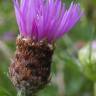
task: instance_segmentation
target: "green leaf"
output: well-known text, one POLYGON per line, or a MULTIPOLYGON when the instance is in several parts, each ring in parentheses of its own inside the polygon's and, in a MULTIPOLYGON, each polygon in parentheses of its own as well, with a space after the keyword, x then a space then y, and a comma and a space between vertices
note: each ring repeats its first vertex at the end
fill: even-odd
POLYGON ((9 91, 5 89, 6 88, 0 87, 0 96, 11 96, 13 95, 9 93, 11 92, 7 92, 9 91))
MULTIPOLYGON (((1 72, 0 77, 0 92, 4 93, 3 92, 5 93, 6 91, 6 94, 10 95, 9 94, 11 95, 9 96, 14 96, 12 95, 16 96, 16 91, 11 82, 9 79, 9 77, 5 74, 1 72)), ((0 96, 1 96, 1 95, 0 94, 0 96)))

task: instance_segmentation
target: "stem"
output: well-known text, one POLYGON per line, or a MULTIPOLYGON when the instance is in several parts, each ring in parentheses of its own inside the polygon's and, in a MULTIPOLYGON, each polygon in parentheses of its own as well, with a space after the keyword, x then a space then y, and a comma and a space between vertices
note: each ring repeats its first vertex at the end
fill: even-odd
POLYGON ((0 51, 2 51, 6 58, 7 59, 10 61, 11 56, 12 58, 12 53, 10 49, 8 48, 4 42, 0 40, 0 51))
POLYGON ((17 94, 17 96, 22 96, 22 92, 20 90, 17 94))
POLYGON ((96 96, 96 82, 94 82, 94 96, 96 96))
POLYGON ((19 91, 18 90, 17 96, 35 96, 37 95, 35 94, 31 95, 33 94, 28 94, 26 95, 25 92, 19 91))

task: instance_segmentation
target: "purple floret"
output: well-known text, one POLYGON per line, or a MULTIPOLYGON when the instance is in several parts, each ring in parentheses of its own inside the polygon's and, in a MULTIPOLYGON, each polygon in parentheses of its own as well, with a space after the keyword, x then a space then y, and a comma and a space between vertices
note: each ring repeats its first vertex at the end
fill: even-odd
POLYGON ((67 32, 71 30, 74 26, 80 19, 80 18, 83 14, 83 11, 81 9, 79 4, 76 4, 72 2, 69 8, 68 9, 64 6, 66 5, 62 3, 61 0, 20 0, 20 4, 18 0, 13 0, 14 2, 15 11, 18 25, 19 27, 20 35, 26 38, 31 38, 37 40, 35 41, 39 41, 45 39, 46 39, 50 42, 55 41, 60 38, 67 32))

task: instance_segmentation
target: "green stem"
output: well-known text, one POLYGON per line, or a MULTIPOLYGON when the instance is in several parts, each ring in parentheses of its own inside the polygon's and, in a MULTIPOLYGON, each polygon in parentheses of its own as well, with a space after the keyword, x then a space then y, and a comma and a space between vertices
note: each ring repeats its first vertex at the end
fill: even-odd
POLYGON ((20 91, 18 91, 17 96, 22 96, 22 92, 20 91))
POLYGON ((32 96, 36 96, 36 94, 30 95, 32 94, 28 94, 26 95, 25 92, 19 91, 18 90, 17 96, 32 96))
POLYGON ((96 96, 96 82, 94 82, 94 96, 96 96))

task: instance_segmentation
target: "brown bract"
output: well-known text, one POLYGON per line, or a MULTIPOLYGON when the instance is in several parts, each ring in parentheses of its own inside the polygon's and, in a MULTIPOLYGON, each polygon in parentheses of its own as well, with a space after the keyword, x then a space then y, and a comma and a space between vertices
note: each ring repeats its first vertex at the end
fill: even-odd
POLYGON ((45 87, 46 84, 48 84, 50 76, 51 63, 52 59, 53 52, 54 50, 53 45, 49 44, 48 43, 46 40, 43 40, 39 42, 35 42, 34 40, 30 39, 27 38, 27 39, 24 38, 19 36, 16 41, 16 45, 17 45, 15 56, 14 55, 13 61, 9 68, 9 72, 10 78, 14 85, 17 89, 22 90, 25 92, 26 96, 30 96, 32 94, 37 92, 41 89, 45 87))

